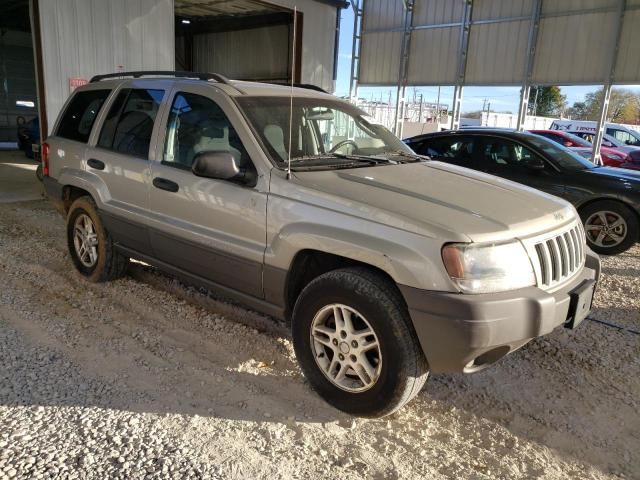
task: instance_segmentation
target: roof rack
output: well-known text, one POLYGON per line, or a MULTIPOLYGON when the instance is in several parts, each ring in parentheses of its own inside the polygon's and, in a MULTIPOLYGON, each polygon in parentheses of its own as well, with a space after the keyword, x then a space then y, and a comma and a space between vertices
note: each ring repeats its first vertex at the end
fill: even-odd
POLYGON ((213 80, 219 83, 227 85, 233 88, 241 94, 245 94, 245 92, 231 83, 229 79, 223 75, 216 73, 209 73, 182 71, 130 71, 128 72, 120 72, 108 74, 96 75, 91 78, 90 83, 97 82, 107 79, 127 77, 138 78, 149 76, 159 76, 196 79, 208 81, 213 80))
POLYGON ((91 83, 113 78, 129 77, 138 78, 146 76, 164 76, 186 78, 192 78, 202 80, 214 80, 219 83, 231 85, 230 80, 221 74, 213 73, 207 73, 183 71, 129 71, 127 72, 120 72, 93 76, 90 81, 91 83))

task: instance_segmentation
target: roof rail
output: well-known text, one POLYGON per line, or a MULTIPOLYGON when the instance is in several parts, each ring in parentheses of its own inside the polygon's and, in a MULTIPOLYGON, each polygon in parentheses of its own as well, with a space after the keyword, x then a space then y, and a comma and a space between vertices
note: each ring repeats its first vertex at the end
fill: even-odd
POLYGON ((146 76, 164 76, 186 78, 193 78, 203 80, 214 80, 219 83, 230 84, 230 81, 223 75, 215 73, 207 73, 183 71, 127 71, 93 76, 89 82, 97 82, 102 80, 114 78, 129 77, 138 78, 146 76))
POLYGON ((90 81, 91 83, 109 79, 126 77, 139 78, 147 76, 159 76, 196 79, 208 81, 213 80, 219 83, 231 86, 240 93, 244 94, 245 92, 232 84, 228 78, 223 75, 216 73, 181 71, 150 71, 133 71, 112 73, 93 76, 90 81))

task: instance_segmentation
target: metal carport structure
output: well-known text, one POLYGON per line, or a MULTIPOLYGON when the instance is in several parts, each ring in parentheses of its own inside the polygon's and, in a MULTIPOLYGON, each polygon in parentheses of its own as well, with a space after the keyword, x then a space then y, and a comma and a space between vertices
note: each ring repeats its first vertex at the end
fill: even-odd
POLYGON ((459 127, 461 103, 465 86, 521 86, 517 127, 521 129, 526 115, 531 85, 581 85, 602 84, 605 90, 594 147, 594 159, 598 160, 612 84, 640 84, 640 52, 635 45, 640 45, 640 0, 353 0, 354 26, 350 95, 356 97, 358 85, 375 86, 397 86, 396 131, 400 133, 402 126, 402 104, 407 86, 454 85, 451 128, 459 127))

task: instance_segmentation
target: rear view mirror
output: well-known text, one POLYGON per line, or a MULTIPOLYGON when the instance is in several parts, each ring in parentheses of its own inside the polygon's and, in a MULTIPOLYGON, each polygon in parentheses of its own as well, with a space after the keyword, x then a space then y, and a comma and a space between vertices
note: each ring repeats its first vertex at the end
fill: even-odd
POLYGON ((192 165, 192 171, 194 175, 201 177, 223 180, 244 184, 244 185, 255 186, 256 182, 256 173, 252 170, 241 168, 240 164, 232 154, 226 151, 204 151, 196 154, 192 165))
POLYGON ((306 120, 311 121, 318 121, 323 120, 330 121, 334 120, 334 116, 333 111, 327 108, 316 108, 308 111, 305 115, 306 120))

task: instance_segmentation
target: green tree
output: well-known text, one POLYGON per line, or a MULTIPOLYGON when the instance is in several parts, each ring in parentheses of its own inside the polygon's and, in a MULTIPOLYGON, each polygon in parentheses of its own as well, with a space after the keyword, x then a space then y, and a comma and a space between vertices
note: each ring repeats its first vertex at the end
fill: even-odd
POLYGON ((529 112, 533 115, 550 117, 551 116, 558 116, 562 115, 566 107, 566 96, 562 94, 560 88, 556 86, 534 86, 530 88, 529 103, 529 112))
MULTIPOLYGON (((627 89, 613 89, 611 93, 607 117, 607 121, 622 123, 636 124, 640 123, 640 96, 627 89)), ((575 102, 573 106, 567 112, 572 118, 580 120, 591 120, 596 121, 599 117, 604 94, 604 88, 586 94, 584 102, 575 102)))

